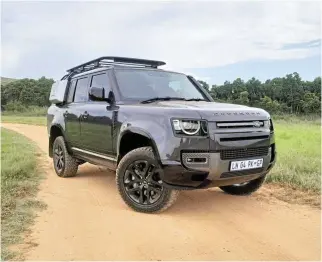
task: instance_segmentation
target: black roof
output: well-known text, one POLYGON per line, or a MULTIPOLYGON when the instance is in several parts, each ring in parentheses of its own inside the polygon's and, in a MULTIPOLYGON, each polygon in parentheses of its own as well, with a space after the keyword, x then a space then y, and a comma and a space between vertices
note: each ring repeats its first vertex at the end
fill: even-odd
POLYGON ((100 67, 115 65, 134 66, 158 68, 156 67, 161 66, 166 64, 166 63, 162 61, 151 60, 135 58, 122 57, 104 56, 79 65, 67 70, 68 74, 75 73, 79 73, 94 69, 100 67))

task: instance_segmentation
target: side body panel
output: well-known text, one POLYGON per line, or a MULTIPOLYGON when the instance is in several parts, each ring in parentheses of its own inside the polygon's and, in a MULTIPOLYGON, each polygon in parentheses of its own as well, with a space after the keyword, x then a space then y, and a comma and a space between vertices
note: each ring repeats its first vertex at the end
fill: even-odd
POLYGON ((63 116, 65 125, 65 130, 66 139, 71 146, 78 146, 81 144, 80 129, 80 120, 83 109, 85 107, 85 103, 71 103, 65 105, 60 108, 62 111, 63 116))

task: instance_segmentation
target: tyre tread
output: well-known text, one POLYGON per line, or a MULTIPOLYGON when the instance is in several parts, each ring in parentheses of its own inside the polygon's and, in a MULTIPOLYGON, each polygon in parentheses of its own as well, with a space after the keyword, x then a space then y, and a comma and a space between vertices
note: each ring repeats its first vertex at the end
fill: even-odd
MULTIPOLYGON (((59 174, 56 172, 58 176, 66 178, 76 176, 78 168, 78 164, 76 159, 68 153, 68 152, 65 141, 63 137, 64 136, 59 136, 55 139, 54 143, 60 143, 64 152, 65 162, 65 166, 64 171, 60 174, 59 174)), ((54 149, 54 146, 53 147, 54 149)))

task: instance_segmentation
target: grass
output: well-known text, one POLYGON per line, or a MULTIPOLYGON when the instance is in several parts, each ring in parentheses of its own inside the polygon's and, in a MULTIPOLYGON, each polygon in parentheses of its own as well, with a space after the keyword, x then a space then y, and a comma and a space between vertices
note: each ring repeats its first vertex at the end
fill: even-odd
POLYGON ((308 121, 287 121, 281 120, 274 123, 276 137, 277 157, 277 163, 268 177, 268 181, 291 187, 318 194, 320 194, 321 188, 321 127, 314 122, 312 124, 308 121))
POLYGON ((2 110, 2 115, 15 116, 46 116, 48 108, 49 107, 30 106, 27 107, 22 105, 21 103, 10 103, 5 106, 5 110, 3 112, 2 110))
POLYGON ((2 146, 1 151, 1 247, 1 260, 18 259, 22 257, 20 251, 12 251, 9 246, 15 246, 23 243, 24 238, 23 234, 33 222, 35 217, 35 208, 41 209, 46 206, 41 202, 35 199, 38 189, 39 182, 42 177, 39 173, 36 163, 36 146, 23 136, 11 131, 1 128, 1 142, 2 146))
POLYGON ((40 125, 45 126, 47 122, 46 121, 46 117, 40 116, 31 116, 13 115, 2 115, 1 120, 5 123, 17 123, 35 125, 40 125))

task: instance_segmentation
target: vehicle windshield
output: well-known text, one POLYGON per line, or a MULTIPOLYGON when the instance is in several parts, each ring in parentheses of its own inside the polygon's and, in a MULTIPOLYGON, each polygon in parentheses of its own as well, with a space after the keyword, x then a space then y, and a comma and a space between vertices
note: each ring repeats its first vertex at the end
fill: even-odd
POLYGON ((116 69, 115 73, 122 97, 126 100, 144 100, 159 97, 170 97, 188 99, 200 99, 202 100, 207 99, 202 94, 190 81, 184 74, 152 70, 130 69, 125 69, 116 69))

